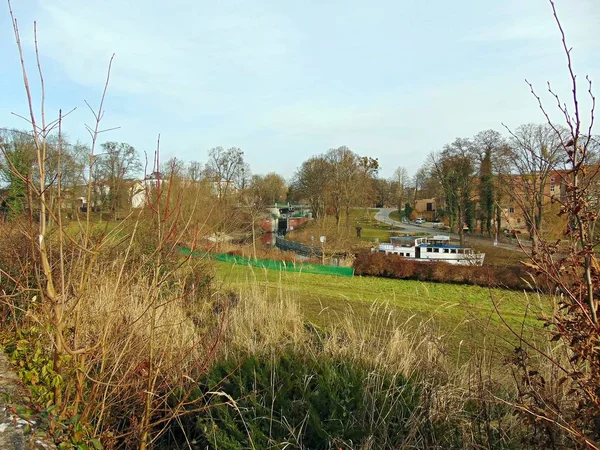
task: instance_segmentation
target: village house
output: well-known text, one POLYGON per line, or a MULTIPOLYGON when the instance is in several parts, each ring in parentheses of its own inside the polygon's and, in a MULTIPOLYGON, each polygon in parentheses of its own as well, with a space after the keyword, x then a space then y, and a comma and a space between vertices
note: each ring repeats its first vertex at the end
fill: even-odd
MULTIPOLYGON (((507 185, 507 192, 503 194, 501 209, 502 221, 503 221, 505 230, 514 230, 518 232, 522 232, 527 231, 527 224, 526 215, 519 200, 524 198, 525 183, 521 180, 522 176, 518 175, 513 175, 507 185)), ((566 197, 566 186, 563 178, 569 173, 564 170, 555 170, 549 175, 543 188, 543 211, 547 214, 551 212, 554 205, 558 206, 555 201, 564 201, 566 197)), ((543 216, 543 229, 547 226, 549 218, 548 215, 545 220, 543 216)), ((553 214, 550 218, 555 222, 557 219, 553 214)))
MULTIPOLYGON (((527 232, 527 223, 521 200, 525 197, 524 192, 526 184, 521 175, 510 175, 502 183, 502 189, 500 203, 501 231, 507 232, 527 232)), ((548 175, 543 188, 543 204, 542 229, 547 230, 554 227, 560 229, 563 222, 554 213, 558 212, 559 203, 565 200, 567 194, 565 179, 570 172, 566 170, 554 170, 548 175)), ((414 217, 421 217, 428 221, 433 221, 440 218, 438 210, 443 207, 439 199, 434 198, 416 199, 413 213, 414 217)), ((475 217, 479 220, 477 183, 480 180, 476 177, 473 181, 474 185, 472 201, 475 205, 475 217)), ((598 186, 597 192, 600 193, 600 181, 596 181, 593 186, 598 186)), ((473 225, 478 231, 481 224, 473 225)))
POLYGON ((416 200, 413 212, 416 216, 424 219, 428 221, 433 221, 437 219, 436 212, 436 198, 428 198, 426 199, 420 199, 416 200))
POLYGON ((131 194, 131 208, 143 208, 147 203, 149 197, 149 193, 166 181, 169 181, 160 172, 156 171, 150 174, 143 179, 134 181, 130 190, 131 194))

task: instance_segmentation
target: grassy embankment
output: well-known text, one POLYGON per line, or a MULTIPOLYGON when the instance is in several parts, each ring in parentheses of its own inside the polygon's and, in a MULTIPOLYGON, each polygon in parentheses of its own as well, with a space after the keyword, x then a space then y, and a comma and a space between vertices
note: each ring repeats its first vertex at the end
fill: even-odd
MULTIPOLYGON (((268 291, 271 298, 283 294, 298 303, 306 319, 320 326, 326 327, 339 323, 349 309, 366 321, 374 319, 373 310, 378 308, 392 314, 398 322, 409 319, 413 327, 427 321, 433 324, 453 343, 477 341, 485 332, 502 340, 513 340, 511 334, 502 323, 495 310, 494 302, 499 305, 499 310, 505 320, 516 329, 520 329, 526 309, 534 303, 533 309, 539 309, 540 302, 549 303, 547 298, 539 299, 532 294, 527 296, 520 292, 438 283, 363 277, 348 279, 301 273, 283 273, 222 263, 215 263, 217 278, 224 288, 237 290, 260 287, 268 291)), ((353 226, 362 226, 362 236, 359 241, 355 233, 350 237, 353 244, 364 245, 378 240, 387 241, 389 237, 402 232, 401 228, 391 226, 374 220, 377 209, 354 209, 351 215, 353 226)), ((481 250, 488 252, 486 262, 494 265, 515 265, 520 257, 518 252, 487 246, 481 250)), ((124 240, 129 233, 123 223, 99 221, 93 224, 94 233, 116 234, 115 238, 124 240)), ((306 238, 309 233, 317 231, 315 223, 293 233, 306 238)), ((536 314, 530 314, 525 322, 528 328, 534 327, 536 314)), ((68 225, 69 233, 76 233, 79 227, 75 220, 68 225)))
POLYGON ((398 210, 395 210, 390 213, 389 217, 393 220, 400 222, 404 216, 405 215, 398 210))
MULTIPOLYGON (((138 395, 149 381, 136 368, 143 367, 148 357, 146 349, 160 348, 165 362, 147 375, 177 383, 166 386, 156 397, 182 390, 179 367, 211 366, 210 376, 219 383, 226 374, 233 381, 217 387, 206 384, 211 393, 223 391, 246 413, 246 419, 224 416, 231 409, 217 406, 190 416, 184 431, 204 444, 212 435, 205 430, 224 429, 222 447, 234 437, 245 442, 244 424, 231 425, 242 419, 254 424, 257 414, 268 422, 259 430, 251 430, 252 439, 260 440, 261 432, 274 442, 289 442, 293 433, 299 443, 316 434, 311 430, 296 434, 308 412, 296 420, 288 406, 275 409, 270 398, 260 399, 265 392, 290 392, 276 396, 295 405, 307 403, 312 425, 323 401, 342 406, 335 418, 364 434, 360 445, 341 448, 400 448, 429 432, 428 442, 441 440, 440 448, 469 447, 459 439, 457 444, 443 440, 446 436, 467 436, 478 427, 476 417, 489 417, 473 412, 473 404, 484 404, 483 393, 470 390, 471 379, 478 374, 493 377, 496 395, 503 395, 505 371, 496 369, 505 361, 497 352, 515 341, 495 316, 492 298, 499 304, 504 318, 519 330, 528 299, 519 293, 466 286, 371 278, 344 278, 253 269, 245 266, 197 260, 183 261, 172 260, 170 283, 153 283, 154 267, 129 264, 102 253, 82 307, 79 326, 86 331, 86 343, 105 339, 102 349, 86 355, 86 373, 103 388, 110 385, 110 410, 102 411, 102 423, 95 408, 89 415, 89 436, 104 439, 112 434, 112 423, 125 414, 141 414, 144 404, 138 395), (201 343, 208 342, 223 316, 223 336, 214 354, 201 343), (212 265, 217 278, 205 289, 188 289, 199 284, 211 270, 212 265), (277 424, 292 424, 290 433, 283 429, 280 439, 271 429, 277 424), (399 405, 395 415, 379 414, 382 405, 399 405), (306 379, 316 379, 317 389, 301 390, 306 379), (380 430, 389 430, 371 446, 367 445, 380 430), (480 370, 475 355, 490 358, 480 370), (372 396, 372 409, 356 407, 372 396), (128 282, 118 283, 122 263, 128 282), (395 423, 412 424, 409 430, 396 430, 395 423), (120 368, 118 381, 113 380, 112 366, 120 368), (434 410, 428 403, 429 396, 438 399, 434 410), (247 361, 257 364, 238 370, 247 361), (111 361, 106 370, 99 360, 111 361), (330 392, 323 400, 315 393, 330 392), (421 398, 412 394, 425 392, 421 398)), ((110 238, 126 241, 132 230, 124 221, 122 226, 109 227, 110 238)), ((330 444, 349 434, 335 430, 323 434, 321 441, 330 444)), ((185 441, 176 438, 177 427, 164 435, 166 449, 185 441)), ((16 365, 29 359, 29 353, 15 355, 16 345, 9 348, 16 365)), ((143 251, 151 236, 136 234, 139 242, 132 248, 143 251)), ((535 331, 533 313, 525 322, 525 336, 535 331)), ((502 411, 488 423, 503 423, 509 412, 502 411)), ((65 392, 75 383, 70 371, 63 371, 68 383, 65 392)), ((24 376, 38 369, 27 364, 24 376)), ((73 441, 76 437, 59 435, 55 438, 73 441)), ((150 223, 138 229, 151 233, 150 223)), ((203 396, 190 398, 203 404, 203 396)), ((331 423, 327 412, 323 423, 331 423)), ((193 382, 190 393, 198 391, 193 382)), ((185 374, 191 381, 194 371, 185 374)), ((144 261, 144 251, 136 261, 144 261)), ((101 225, 95 232, 106 232, 101 225)), ((31 318, 37 314, 33 304, 31 318)), ((77 265, 70 268, 77 275, 77 265)), ((223 403, 218 395, 213 401, 223 403)))
POLYGON ((516 292, 472 286, 364 277, 344 278, 298 273, 277 272, 221 263, 216 263, 216 274, 223 288, 242 291, 250 287, 264 289, 272 300, 284 296, 297 302, 306 319, 320 326, 327 327, 343 322, 344 316, 351 310, 365 321, 380 320, 384 328, 391 317, 396 323, 409 320, 409 327, 419 327, 426 323, 437 328, 457 353, 459 345, 483 345, 484 340, 505 347, 516 343, 514 336, 502 322, 496 311, 496 307, 506 322, 517 331, 523 327, 525 335, 530 335, 538 330, 536 318, 537 313, 531 312, 550 308, 550 298, 516 292))
POLYGON ((377 209, 356 208, 351 210, 349 223, 346 222, 346 218, 342 217, 339 227, 336 226, 334 217, 328 216, 324 222, 312 221, 299 229, 287 234, 287 239, 311 245, 318 245, 318 237, 324 235, 327 239, 327 249, 335 251, 344 251, 365 248, 376 242, 388 242, 391 236, 405 233, 403 228, 390 225, 375 220, 377 209), (361 237, 357 238, 356 227, 361 227, 361 237))

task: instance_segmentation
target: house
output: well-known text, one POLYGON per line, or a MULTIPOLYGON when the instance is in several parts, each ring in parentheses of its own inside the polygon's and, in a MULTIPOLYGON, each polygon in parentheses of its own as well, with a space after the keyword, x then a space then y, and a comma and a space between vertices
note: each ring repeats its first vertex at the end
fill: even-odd
POLYGON ((155 171, 148 175, 142 180, 134 180, 130 189, 131 197, 131 208, 143 208, 147 203, 150 191, 162 185, 163 183, 168 182, 168 178, 164 177, 162 173, 155 171))
MULTIPOLYGON (((503 196, 501 207, 501 214, 505 229, 511 230, 515 230, 519 232, 527 230, 527 220, 520 200, 525 198, 524 192, 528 185, 522 175, 512 175, 505 181, 506 191, 503 196)), ((542 196, 542 207, 545 214, 551 213, 554 206, 557 206, 557 202, 563 202, 566 198, 567 193, 565 180, 569 173, 567 170, 554 170, 548 175, 543 187, 542 196)), ((557 220, 554 214, 545 218, 551 217, 554 222, 557 220)), ((542 228, 546 228, 547 224, 547 220, 543 220, 546 224, 542 223, 542 228)))
POLYGON ((221 199, 231 194, 238 192, 238 187, 235 181, 231 180, 222 179, 217 181, 213 181, 212 185, 213 189, 213 193, 220 199, 221 199))
POLYGON ((418 217, 424 218, 428 221, 432 221, 436 219, 436 198, 429 198, 427 199, 422 199, 416 200, 414 208, 414 214, 418 217))

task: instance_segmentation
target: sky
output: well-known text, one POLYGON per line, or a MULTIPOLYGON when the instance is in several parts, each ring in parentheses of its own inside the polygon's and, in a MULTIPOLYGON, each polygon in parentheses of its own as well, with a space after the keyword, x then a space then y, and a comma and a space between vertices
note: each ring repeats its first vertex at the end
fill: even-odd
MULTIPOLYGON (((62 126, 71 140, 90 141, 84 125, 93 125, 94 118, 85 101, 96 109, 103 91, 110 56, 114 58, 101 129, 121 128, 101 134, 100 141, 127 142, 151 159, 160 133, 161 157, 206 162, 209 149, 217 146, 242 148, 254 174, 275 171, 289 179, 308 157, 344 145, 361 155, 379 158, 382 176, 391 176, 396 167, 403 166, 412 174, 424 163, 427 154, 460 137, 469 137, 490 127, 506 134, 505 125, 512 129, 523 123, 545 121, 524 79, 531 81, 556 121, 556 103, 547 94, 547 81, 568 102, 571 89, 560 37, 548 0, 372 0, 223 0, 218 2, 199 0, 101 0, 12 0, 24 47, 26 63, 38 111, 40 103, 32 24, 37 21, 38 40, 46 90, 46 113, 49 118, 76 107, 62 126)), ((600 83, 600 11, 595 0, 555 0, 572 52, 574 68, 578 74, 582 108, 589 108, 585 75, 600 83)), ((0 9, 0 127, 28 128, 28 124, 14 114, 28 114, 18 54, 6 1, 0 9)))

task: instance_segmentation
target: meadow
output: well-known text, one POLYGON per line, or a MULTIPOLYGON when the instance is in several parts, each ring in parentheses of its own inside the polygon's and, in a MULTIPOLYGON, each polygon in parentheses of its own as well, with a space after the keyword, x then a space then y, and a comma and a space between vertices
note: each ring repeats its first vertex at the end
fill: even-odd
POLYGON ((367 277, 344 278, 303 273, 279 272, 223 263, 215 263, 216 274, 222 289, 241 291, 251 286, 267 293, 269 298, 276 299, 285 296, 296 302, 307 320, 321 327, 332 326, 343 321, 345 316, 351 311, 365 322, 380 321, 383 328, 393 318, 393 324, 405 322, 410 328, 417 328, 426 324, 436 329, 438 335, 447 340, 453 353, 462 345, 487 345, 491 342, 502 347, 512 347, 518 342, 509 327, 529 337, 540 332, 538 317, 541 313, 551 311, 552 301, 551 297, 535 294, 474 286, 367 277))
POLYGON ((350 211, 349 221, 343 216, 338 227, 333 216, 327 216, 324 221, 311 221, 299 229, 288 233, 285 238, 307 244, 314 244, 311 237, 324 235, 327 239, 326 247, 334 251, 342 252, 351 249, 365 248, 377 242, 387 242, 393 236, 403 233, 403 228, 379 222, 374 218, 378 210, 373 208, 355 208, 350 211), (361 237, 357 236, 356 227, 361 227, 361 237))

